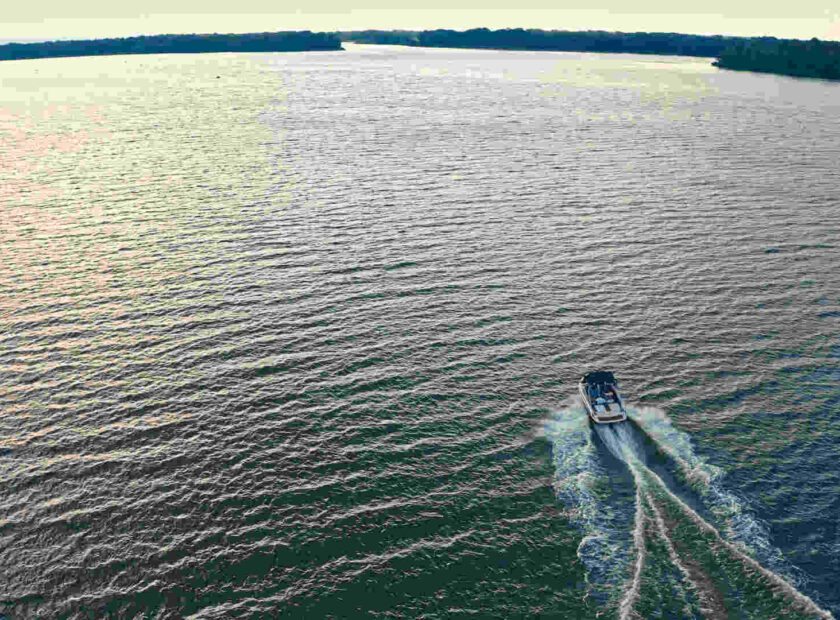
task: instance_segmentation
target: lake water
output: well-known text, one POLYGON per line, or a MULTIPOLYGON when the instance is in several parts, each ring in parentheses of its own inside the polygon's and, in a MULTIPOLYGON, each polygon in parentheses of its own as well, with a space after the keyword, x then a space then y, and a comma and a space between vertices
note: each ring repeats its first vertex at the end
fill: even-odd
POLYGON ((705 58, 423 49, 348 45, 345 52, 69 58, 0 64, 0 617, 527 617, 813 617, 840 613, 840 199, 840 84, 717 70, 705 58), (616 373, 632 420, 620 429, 590 429, 575 390, 580 375, 600 367, 616 373))

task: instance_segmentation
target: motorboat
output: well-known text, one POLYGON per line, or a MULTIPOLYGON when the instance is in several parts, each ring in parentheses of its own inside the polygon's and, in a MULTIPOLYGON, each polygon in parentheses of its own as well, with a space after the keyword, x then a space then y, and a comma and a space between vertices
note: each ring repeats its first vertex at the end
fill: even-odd
POLYGON ((579 383, 579 391, 590 418, 595 423, 599 424, 623 422, 627 419, 626 410, 617 389, 617 382, 612 372, 602 371, 594 371, 584 374, 579 383))

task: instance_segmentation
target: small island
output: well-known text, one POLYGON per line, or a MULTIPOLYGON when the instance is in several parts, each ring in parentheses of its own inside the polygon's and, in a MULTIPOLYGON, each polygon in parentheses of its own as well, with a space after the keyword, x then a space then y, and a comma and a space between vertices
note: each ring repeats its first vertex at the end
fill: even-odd
POLYGON ((84 40, 55 41, 32 43, 11 43, 0 45, 0 60, 41 59, 45 58, 137 54, 188 53, 247 52, 281 52, 342 50, 341 41, 335 33, 315 33, 308 31, 286 31, 242 34, 179 34, 84 40))
POLYGON ((521 28, 496 30, 479 28, 464 31, 442 30, 409 31, 405 30, 382 31, 378 30, 352 31, 337 33, 343 41, 374 44, 394 44, 414 46, 486 49, 563 51, 676 55, 717 58, 712 64, 720 68, 835 80, 840 79, 840 42, 821 41, 815 38, 808 41, 763 37, 713 36, 663 32, 551 31, 521 28))

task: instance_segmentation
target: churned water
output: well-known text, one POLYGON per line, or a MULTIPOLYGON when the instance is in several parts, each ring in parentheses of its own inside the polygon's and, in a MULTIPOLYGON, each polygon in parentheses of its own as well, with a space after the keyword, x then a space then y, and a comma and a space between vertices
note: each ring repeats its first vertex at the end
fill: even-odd
POLYGON ((827 617, 840 612, 840 252, 840 84, 717 70, 705 59, 557 53, 433 50, 348 45, 344 53, 137 56, 5 62, 0 70, 0 617, 528 617, 827 617), (630 421, 618 428, 591 429, 575 396, 577 378, 592 368, 614 371, 629 405, 630 421))

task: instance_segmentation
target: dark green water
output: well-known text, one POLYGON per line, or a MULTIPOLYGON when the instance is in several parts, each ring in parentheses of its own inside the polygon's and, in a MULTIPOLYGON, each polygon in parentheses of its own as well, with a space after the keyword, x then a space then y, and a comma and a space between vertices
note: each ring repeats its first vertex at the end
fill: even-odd
POLYGON ((717 71, 704 59, 549 53, 430 50, 356 46, 343 53, 121 57, 0 63, 0 617, 488 617, 812 617, 840 612, 840 504, 840 288, 837 177, 840 91, 835 83, 717 71), (579 375, 598 367, 617 374, 633 420, 621 430, 591 430, 574 396, 579 375))

